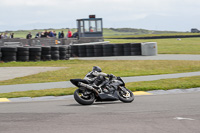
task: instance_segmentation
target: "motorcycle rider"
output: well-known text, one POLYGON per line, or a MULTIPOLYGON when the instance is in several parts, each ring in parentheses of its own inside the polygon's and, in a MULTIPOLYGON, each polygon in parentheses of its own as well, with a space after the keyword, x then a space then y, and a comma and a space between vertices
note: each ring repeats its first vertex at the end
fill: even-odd
MULTIPOLYGON (((91 72, 87 73, 87 74, 84 78, 84 79, 90 81, 88 82, 93 83, 92 86, 97 89, 100 89, 106 82, 106 78, 104 77, 108 77, 112 78, 114 76, 113 74, 109 74, 103 73, 101 68, 98 66, 93 66, 93 68, 91 72)), ((108 87, 107 88, 103 88, 103 91, 106 92, 110 91, 108 87)))

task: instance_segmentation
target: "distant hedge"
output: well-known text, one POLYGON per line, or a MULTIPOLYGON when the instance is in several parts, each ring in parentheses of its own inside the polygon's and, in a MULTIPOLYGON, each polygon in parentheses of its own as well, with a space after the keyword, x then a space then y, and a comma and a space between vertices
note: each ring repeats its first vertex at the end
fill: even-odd
POLYGON ((174 35, 170 36, 171 35, 167 36, 151 36, 137 37, 117 37, 105 38, 108 39, 160 39, 175 38, 187 38, 196 37, 200 37, 200 35, 174 35))

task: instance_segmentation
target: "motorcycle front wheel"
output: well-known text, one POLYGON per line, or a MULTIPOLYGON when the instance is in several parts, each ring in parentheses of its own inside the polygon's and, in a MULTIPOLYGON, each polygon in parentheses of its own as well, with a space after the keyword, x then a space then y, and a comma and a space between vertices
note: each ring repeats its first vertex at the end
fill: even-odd
POLYGON ((134 94, 132 93, 133 92, 124 87, 123 89, 119 89, 117 92, 118 96, 120 101, 127 103, 129 103, 133 101, 134 99, 134 94))
POLYGON ((77 89, 74 93, 74 98, 79 104, 84 105, 89 105, 94 104, 92 103, 96 100, 95 99, 94 93, 87 94, 83 94, 85 93, 79 89, 77 89))

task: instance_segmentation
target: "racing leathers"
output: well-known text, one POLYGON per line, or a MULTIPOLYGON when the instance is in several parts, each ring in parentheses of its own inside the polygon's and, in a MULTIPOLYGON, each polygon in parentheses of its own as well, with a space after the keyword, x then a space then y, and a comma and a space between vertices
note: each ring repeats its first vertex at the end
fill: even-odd
POLYGON ((107 83, 107 81, 105 77, 109 77, 114 75, 110 74, 107 74, 102 72, 92 71, 88 73, 84 78, 86 80, 90 82, 94 88, 98 89, 102 89, 104 92, 108 92, 109 90, 109 88, 100 88, 103 86, 107 83))

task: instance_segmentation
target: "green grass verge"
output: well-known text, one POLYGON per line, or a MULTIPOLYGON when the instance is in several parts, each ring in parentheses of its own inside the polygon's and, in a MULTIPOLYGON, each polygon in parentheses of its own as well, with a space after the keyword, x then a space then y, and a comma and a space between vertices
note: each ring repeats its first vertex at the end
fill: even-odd
POLYGON ((43 72, 38 74, 17 78, 11 80, 1 81, 0 80, 0 85, 19 84, 35 83, 50 82, 65 81, 69 80, 73 78, 82 78, 91 70, 93 66, 100 66, 105 73, 111 73, 117 76, 124 77, 150 75, 166 74, 175 73, 192 72, 196 71, 200 71, 200 61, 166 61, 162 60, 157 61, 157 60, 153 61, 149 60, 143 61, 125 61, 127 60, 121 61, 100 61, 96 60, 92 61, 78 60, 68 60, 66 61, 57 61, 35 62, 16 62, 4 63, 0 63, 0 67, 4 67, 31 66, 62 67, 68 67, 65 69, 60 69, 62 70, 43 72))
POLYGON ((105 39, 105 41, 110 41, 110 43, 133 43, 150 42, 157 42, 158 48, 158 54, 200 54, 200 38, 183 38, 180 40, 178 40, 175 38, 171 39, 105 39))
POLYGON ((112 33, 111 31, 112 34, 107 34, 108 31, 106 29, 106 33, 104 37, 105 39, 112 38, 127 38, 142 37, 153 37, 168 36, 187 36, 196 35, 200 35, 199 33, 183 33, 185 32, 181 33, 177 32, 178 33, 167 33, 163 32, 157 33, 150 33, 149 31, 149 34, 144 33, 142 34, 131 34, 131 32, 117 32, 120 34, 115 34, 117 33, 115 32, 112 33), (123 33, 121 34, 119 33, 123 33))
MULTIPOLYGON (((168 36, 175 35, 200 35, 197 33, 189 33, 183 32, 165 31, 156 31, 141 29, 123 28, 115 28, 117 29, 109 28, 103 28, 103 36, 106 37, 118 37, 116 38, 123 37, 132 37, 149 36, 157 36, 170 35, 168 36)), ((14 37, 17 38, 26 38, 26 35, 30 32, 32 33, 33 39, 38 32, 43 32, 46 30, 44 29, 35 29, 33 30, 25 30, 11 31, 7 31, 7 33, 14 33, 14 37)), ((61 28, 63 29, 47 29, 47 31, 53 30, 54 31, 58 34, 58 32, 64 31, 65 36, 68 30, 65 28, 61 28)), ((74 33, 77 29, 75 28, 71 28, 72 33, 74 33)))
MULTIPOLYGON (((14 38, 24 38, 25 39, 27 34, 30 32, 31 32, 32 36, 33 39, 38 32, 43 32, 46 30, 44 29, 36 29, 34 30, 24 30, 12 31, 6 32, 9 33, 14 33, 14 38)), ((55 31, 57 34, 58 37, 58 33, 62 31, 64 31, 66 37, 66 34, 68 30, 69 29, 47 29, 47 31, 55 31)), ((72 33, 76 32, 77 29, 73 29, 75 28, 71 29, 72 33)))
POLYGON ((35 97, 50 96, 57 96, 72 95, 74 92, 76 88, 56 88, 58 89, 53 89, 37 90, 26 91, 20 92, 16 92, 4 93, 0 93, 0 98, 11 98, 26 97, 35 97))
MULTIPOLYGON (((179 89, 183 89, 200 87, 200 76, 191 76, 193 77, 189 77, 170 79, 164 79, 152 81, 145 81, 128 83, 127 82, 126 87, 132 91, 143 91, 158 90, 162 90, 179 89)), ((52 89, 40 90, 30 91, 18 92, 4 93, 0 93, 0 98, 9 98, 26 97, 32 97, 51 96, 59 96, 68 95, 72 95, 76 88, 63 88, 59 89, 52 89)))
POLYGON ((128 83, 126 84, 127 88, 128 88, 133 91, 144 91, 159 90, 163 90, 178 89, 182 89, 195 88, 200 87, 200 76, 194 76, 190 77, 175 78, 171 79, 164 79, 152 81, 146 81, 136 82, 128 83))

